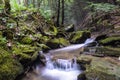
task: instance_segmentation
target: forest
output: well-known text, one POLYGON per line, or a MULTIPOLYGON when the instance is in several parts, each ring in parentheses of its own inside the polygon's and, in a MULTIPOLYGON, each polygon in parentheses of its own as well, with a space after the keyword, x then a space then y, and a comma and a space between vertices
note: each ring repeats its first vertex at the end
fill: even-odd
POLYGON ((0 0, 0 80, 120 80, 120 0, 0 0))

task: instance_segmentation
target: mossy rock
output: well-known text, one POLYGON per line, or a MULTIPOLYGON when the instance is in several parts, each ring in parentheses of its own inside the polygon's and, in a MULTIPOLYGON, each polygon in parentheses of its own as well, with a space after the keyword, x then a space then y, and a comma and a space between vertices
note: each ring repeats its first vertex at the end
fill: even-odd
POLYGON ((84 72, 82 73, 79 75, 78 74, 77 80, 86 80, 86 76, 84 72))
POLYGON ((120 37, 109 37, 107 38, 102 40, 99 42, 103 45, 107 45, 116 46, 120 46, 120 37))
POLYGON ((21 41, 21 43, 26 44, 30 44, 34 41, 33 40, 30 36, 28 36, 24 37, 21 41))
POLYGON ((34 47, 30 45, 24 45, 20 44, 18 45, 14 45, 12 49, 13 53, 22 64, 25 68, 26 67, 37 58, 38 54, 38 48, 36 47, 34 47))
POLYGON ((109 47, 107 46, 105 47, 100 47, 96 48, 97 50, 97 52, 95 53, 99 54, 103 54, 105 56, 113 56, 111 57, 116 56, 114 57, 119 56, 120 56, 120 48, 109 47))
POLYGON ((23 72, 23 70, 22 66, 17 60, 13 59, 13 56, 11 54, 13 53, 9 53, 5 50, 1 48, 0 47, 0 51, 3 53, 0 53, 0 80, 14 80, 17 76, 23 72))
MULTIPOLYGON (((37 48, 38 47, 33 47, 30 45, 18 45, 16 46, 15 46, 11 49, 13 50, 13 54, 14 54, 19 57, 20 60, 25 59, 32 59, 33 55, 38 51, 37 48)), ((36 55, 36 57, 37 57, 37 56, 36 55)))
POLYGON ((90 32, 88 31, 76 31, 78 32, 73 32, 70 38, 70 41, 73 43, 82 43, 88 38, 90 38, 90 32))
POLYGON ((91 63, 87 65, 86 66, 86 70, 84 71, 86 79, 87 80, 120 80, 120 67, 119 62, 114 61, 114 59, 112 58, 102 58, 96 57, 89 55, 82 55, 78 58, 82 57, 84 60, 84 56, 86 58, 90 58, 91 59, 91 63))
POLYGON ((63 38, 57 38, 59 39, 56 38, 54 39, 50 39, 52 40, 48 41, 47 46, 48 46, 52 49, 55 49, 60 47, 60 44, 62 46, 66 46, 70 45, 69 41, 63 38))

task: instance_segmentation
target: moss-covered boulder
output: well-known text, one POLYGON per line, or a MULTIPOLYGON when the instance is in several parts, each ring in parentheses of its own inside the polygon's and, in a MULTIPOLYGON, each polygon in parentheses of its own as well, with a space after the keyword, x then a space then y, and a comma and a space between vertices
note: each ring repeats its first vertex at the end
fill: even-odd
POLYGON ((91 36, 89 31, 76 31, 78 32, 73 32, 70 38, 71 43, 83 43, 87 38, 91 38, 89 37, 91 36))
POLYGON ((23 66, 26 67, 33 61, 37 58, 38 54, 38 48, 36 47, 30 46, 32 45, 22 45, 20 44, 16 46, 14 45, 12 49, 13 50, 13 54, 18 58, 16 59, 20 59, 18 60, 23 64, 21 65, 25 65, 23 66))
POLYGON ((16 60, 14 58, 12 55, 12 53, 9 53, 5 50, 1 48, 0 49, 0 53, 1 51, 0 56, 0 80, 14 80, 16 77, 17 76, 23 72, 23 69, 21 64, 16 60))
POLYGON ((63 38, 54 38, 56 39, 51 39, 51 40, 47 42, 47 46, 48 46, 52 49, 60 48, 60 46, 66 46, 70 45, 69 41, 63 38))
POLYGON ((80 58, 81 56, 84 60, 84 57, 87 58, 91 59, 91 61, 89 65, 86 65, 86 70, 84 72, 85 75, 83 75, 87 78, 84 80, 120 80, 120 65, 118 61, 113 58, 105 57, 107 58, 101 58, 88 55, 81 55, 80 58))
POLYGON ((111 57, 115 56, 114 57, 120 56, 120 48, 108 47, 98 47, 96 48, 97 52, 95 53, 100 54, 101 54, 105 56, 113 56, 111 57))
POLYGON ((99 42, 103 45, 118 46, 120 46, 120 37, 109 37, 107 38, 102 40, 99 42))

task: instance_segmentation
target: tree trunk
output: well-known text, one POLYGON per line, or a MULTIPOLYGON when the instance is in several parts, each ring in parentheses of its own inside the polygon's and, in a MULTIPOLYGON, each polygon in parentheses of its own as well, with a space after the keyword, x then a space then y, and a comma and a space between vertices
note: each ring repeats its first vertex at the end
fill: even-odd
POLYGON ((28 0, 24 0, 24 4, 27 8, 28 6, 28 0))
POLYGON ((32 0, 33 7, 35 8, 35 0, 32 0))
POLYGON ((42 1, 43 0, 37 0, 37 7, 40 8, 42 1))
POLYGON ((10 0, 3 0, 5 5, 4 7, 5 13, 9 15, 10 13, 11 8, 10 4, 10 0))
POLYGON ((63 27, 64 25, 64 0, 62 0, 62 22, 61 23, 63 27))
POLYGON ((59 27, 60 17, 60 0, 58 0, 58 5, 57 9, 58 7, 57 12, 57 24, 56 22, 57 26, 58 27, 59 27))

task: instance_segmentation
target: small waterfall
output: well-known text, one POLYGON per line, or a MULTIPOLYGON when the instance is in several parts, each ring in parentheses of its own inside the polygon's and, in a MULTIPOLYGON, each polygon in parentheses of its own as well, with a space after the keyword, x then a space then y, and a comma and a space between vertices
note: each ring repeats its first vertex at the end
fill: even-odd
POLYGON ((54 50, 50 50, 49 53, 55 53, 61 51, 70 51, 78 49, 88 45, 90 43, 94 42, 95 38, 91 38, 87 39, 83 44, 78 44, 72 45, 62 48, 54 50))
POLYGON ((77 80, 77 76, 82 72, 79 70, 79 65, 77 64, 75 56, 73 59, 60 59, 52 60, 53 57, 50 55, 45 54, 47 55, 45 55, 46 59, 46 65, 42 72, 42 76, 46 76, 51 78, 53 78, 49 80, 77 80))
POLYGON ((59 59, 52 61, 52 56, 50 55, 45 55, 46 59, 46 68, 51 69, 56 69, 68 71, 71 70, 75 70, 79 68, 77 68, 78 66, 76 60, 76 58, 70 59, 69 60, 65 59, 59 59))

